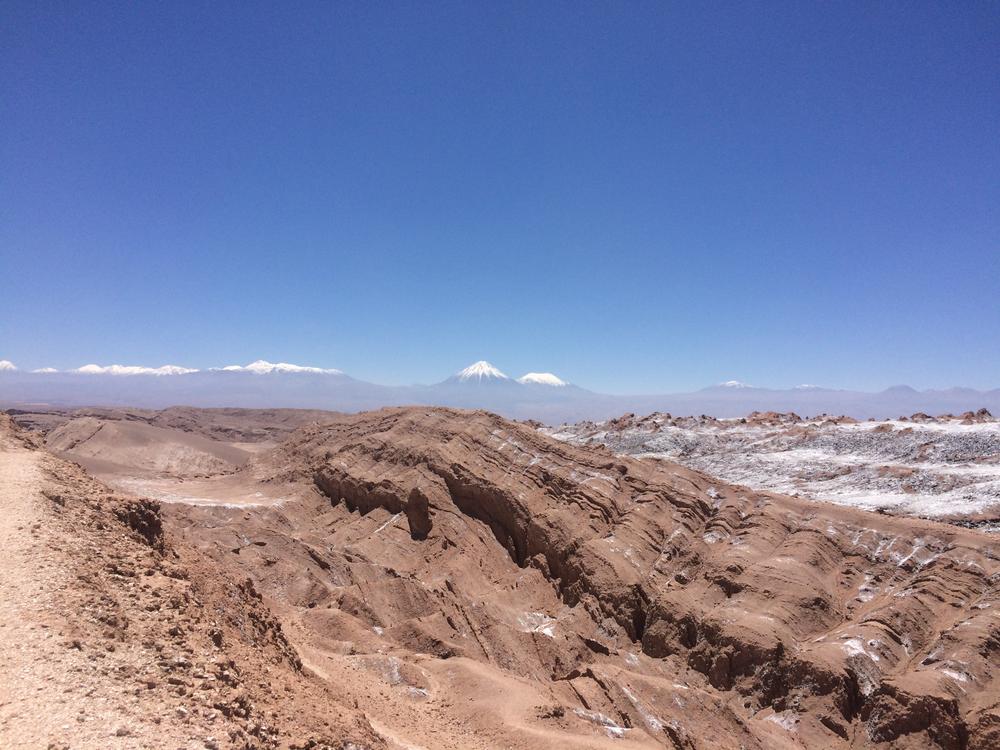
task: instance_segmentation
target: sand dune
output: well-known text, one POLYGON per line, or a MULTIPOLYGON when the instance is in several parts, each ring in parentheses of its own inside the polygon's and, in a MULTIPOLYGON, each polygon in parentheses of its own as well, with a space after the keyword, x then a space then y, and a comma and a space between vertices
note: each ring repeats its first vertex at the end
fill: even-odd
POLYGON ((136 472, 163 473, 179 476, 207 476, 234 470, 245 463, 251 452, 232 445, 180 430, 158 427, 139 422, 102 420, 92 417, 79 417, 56 428, 46 437, 46 446, 55 453, 71 457, 83 465, 103 473, 119 472, 132 474, 136 472))

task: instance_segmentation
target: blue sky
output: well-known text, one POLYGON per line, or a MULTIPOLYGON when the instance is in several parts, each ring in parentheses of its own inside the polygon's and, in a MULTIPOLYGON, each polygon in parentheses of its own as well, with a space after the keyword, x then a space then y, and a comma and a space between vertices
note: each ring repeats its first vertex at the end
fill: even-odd
POLYGON ((681 391, 732 378, 772 387, 808 382, 869 390, 904 381, 918 387, 1000 385, 1000 7, 995 3, 273 3, 30 3, 4 3, 0 33, 0 354, 25 368, 103 363, 210 366, 266 359, 339 368, 355 376, 387 383, 433 382, 476 359, 487 358, 511 374, 540 369, 595 389, 618 392, 681 391))

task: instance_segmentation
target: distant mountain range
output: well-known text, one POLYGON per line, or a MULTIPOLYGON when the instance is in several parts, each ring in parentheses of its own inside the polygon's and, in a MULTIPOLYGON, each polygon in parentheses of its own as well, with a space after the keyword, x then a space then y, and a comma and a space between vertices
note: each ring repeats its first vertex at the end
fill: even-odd
POLYGON ((516 419, 534 419, 551 424, 585 419, 600 420, 631 412, 642 414, 658 411, 681 415, 705 414, 722 418, 743 416, 753 411, 793 411, 801 415, 842 414, 859 418, 888 418, 920 412, 931 414, 958 413, 985 408, 1000 414, 1000 389, 982 391, 966 388, 918 391, 904 384, 873 393, 830 389, 809 385, 783 390, 760 388, 732 381, 688 393, 637 395, 600 394, 571 384, 551 373, 529 373, 513 379, 486 361, 477 362, 434 385, 386 386, 355 379, 338 370, 262 361, 203 370, 167 365, 160 367, 86 365, 71 371, 43 370, 23 371, 8 361, 0 360, 0 404, 9 408, 24 404, 62 406, 128 406, 158 408, 174 405, 273 408, 286 407, 357 411, 395 405, 420 404, 486 409, 516 419))

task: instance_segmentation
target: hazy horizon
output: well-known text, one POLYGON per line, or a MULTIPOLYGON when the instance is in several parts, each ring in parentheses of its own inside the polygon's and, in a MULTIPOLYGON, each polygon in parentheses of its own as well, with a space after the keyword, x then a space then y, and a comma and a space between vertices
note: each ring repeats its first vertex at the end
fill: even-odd
MULTIPOLYGON (((128 378, 138 376, 162 377, 167 378, 197 373, 232 372, 260 375, 275 373, 322 375, 342 375, 364 382, 387 387, 421 387, 437 385, 463 375, 464 369, 440 375, 435 381, 400 383, 377 379, 367 380, 339 368, 300 363, 275 362, 259 359, 249 363, 203 366, 191 366, 166 363, 155 365, 141 365, 133 363, 90 363, 63 369, 50 367, 24 368, 9 360, 0 359, 0 373, 13 373, 33 375, 61 375, 103 376, 128 378)), ((920 392, 972 388, 964 383, 953 383, 945 387, 926 387, 910 382, 888 383, 870 390, 845 388, 835 384, 821 383, 749 383, 735 379, 703 384, 687 392, 716 388, 739 390, 765 390, 790 391, 831 390, 864 393, 877 393, 894 388, 908 387, 920 392)), ((466 371, 485 365, 495 369, 503 379, 521 382, 532 376, 555 376, 557 386, 574 386, 598 393, 599 391, 565 373, 554 373, 536 370, 517 372, 506 372, 487 359, 468 364, 466 371)), ((609 395, 636 396, 673 393, 665 389, 646 391, 605 391, 609 395)), ((1000 390, 1000 386, 975 389, 983 392, 1000 390)), ((536 379, 532 384, 545 383, 536 379)))

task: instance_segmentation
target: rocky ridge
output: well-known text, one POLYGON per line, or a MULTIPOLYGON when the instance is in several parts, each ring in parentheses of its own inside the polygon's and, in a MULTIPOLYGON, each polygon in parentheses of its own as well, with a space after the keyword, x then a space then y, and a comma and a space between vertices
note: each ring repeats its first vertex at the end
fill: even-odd
MULTIPOLYGON (((642 731, 669 747, 771 747, 802 742, 814 746, 988 748, 1000 741, 997 675, 1000 664, 1000 547, 988 536, 946 525, 882 516, 731 486, 667 461, 642 461, 553 441, 532 428, 482 412, 411 408, 370 413, 302 429, 255 467, 276 479, 312 482, 338 513, 354 519, 377 513, 405 522, 406 538, 394 538, 406 555, 392 554, 392 581, 373 581, 363 597, 352 597, 337 543, 318 557, 344 585, 318 585, 308 608, 327 606, 388 628, 399 645, 448 657, 458 654, 571 688, 576 698, 562 706, 563 715, 578 709, 614 718, 609 726, 642 731), (551 642, 543 661, 512 642, 498 641, 515 591, 551 642), (386 589, 403 587, 416 610, 400 613, 386 589), (455 602, 481 599, 481 610, 461 620, 455 602), (704 716, 685 702, 696 687, 704 716)), ((359 550, 369 567, 386 554, 368 538, 354 538, 350 551, 359 550)))

